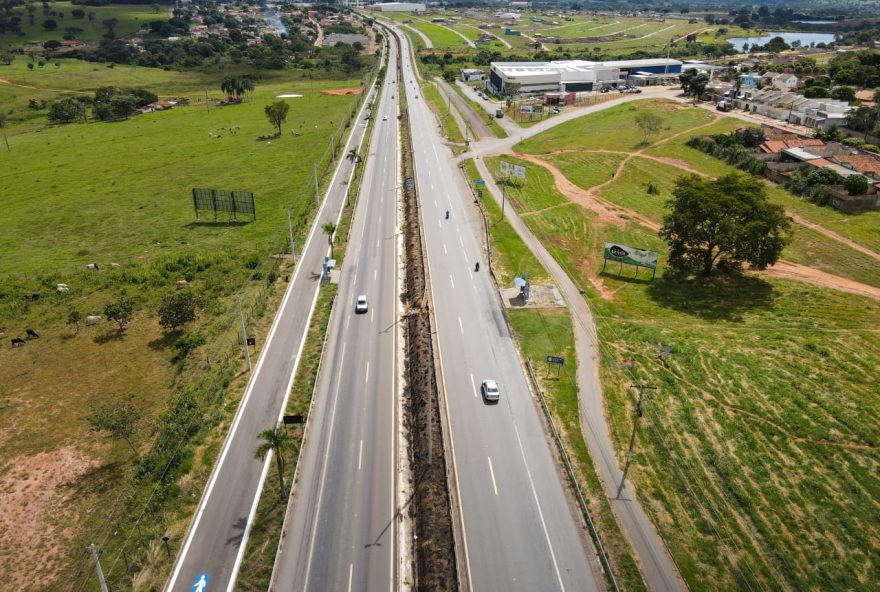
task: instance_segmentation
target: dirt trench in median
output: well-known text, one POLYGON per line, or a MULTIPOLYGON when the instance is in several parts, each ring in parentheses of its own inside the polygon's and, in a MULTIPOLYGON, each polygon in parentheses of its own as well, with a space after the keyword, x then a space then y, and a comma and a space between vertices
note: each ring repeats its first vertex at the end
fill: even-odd
MULTIPOLYGON (((611 223, 623 227, 628 219, 658 232, 661 225, 638 213, 599 196, 601 189, 617 178, 631 158, 636 157, 660 159, 633 152, 621 162, 613 178, 599 185, 586 190, 571 182, 557 167, 535 155, 513 153, 512 156, 543 167, 553 176, 555 188, 568 199, 597 214, 596 221, 601 224, 611 223)), ((832 274, 807 266, 780 259, 776 264, 758 273, 764 275, 803 282, 822 287, 869 297, 880 300, 880 287, 870 285, 832 274)), ((798 223, 870 256, 880 260, 880 255, 828 229, 787 212, 798 223)), ((611 296, 598 277, 590 277, 591 281, 606 298, 611 296)), ((686 170, 668 159, 662 159, 665 164, 686 170)))
MULTIPOLYGON (((415 539, 413 543, 415 580, 413 590, 448 591, 459 590, 450 500, 434 359, 430 310, 419 216, 418 196, 414 187, 404 185, 403 230, 405 239, 405 281, 402 299, 406 312, 403 320, 406 345, 404 400, 404 424, 409 434, 409 458, 413 482, 409 511, 414 523, 415 539)), ((403 179, 414 179, 408 132, 408 114, 404 111, 401 115, 403 170, 403 179)))

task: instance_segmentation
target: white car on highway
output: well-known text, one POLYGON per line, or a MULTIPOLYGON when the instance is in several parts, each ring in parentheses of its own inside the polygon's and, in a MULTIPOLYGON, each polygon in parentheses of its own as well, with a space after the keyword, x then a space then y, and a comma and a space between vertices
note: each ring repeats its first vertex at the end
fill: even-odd
POLYGON ((495 380, 488 379, 481 382, 481 391, 483 398, 487 401, 498 401, 500 398, 500 390, 495 380))
POLYGON ((356 300, 355 309, 356 314, 366 313, 368 310, 368 304, 366 295, 359 295, 356 300))

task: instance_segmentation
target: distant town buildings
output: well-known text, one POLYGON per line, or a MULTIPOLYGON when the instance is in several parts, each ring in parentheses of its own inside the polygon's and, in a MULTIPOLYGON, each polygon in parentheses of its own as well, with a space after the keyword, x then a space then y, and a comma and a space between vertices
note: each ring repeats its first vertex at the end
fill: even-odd
POLYGON ((426 5, 422 3, 392 2, 387 3, 379 3, 370 5, 366 7, 369 10, 373 10, 383 12, 420 12, 424 13, 426 10, 426 5))

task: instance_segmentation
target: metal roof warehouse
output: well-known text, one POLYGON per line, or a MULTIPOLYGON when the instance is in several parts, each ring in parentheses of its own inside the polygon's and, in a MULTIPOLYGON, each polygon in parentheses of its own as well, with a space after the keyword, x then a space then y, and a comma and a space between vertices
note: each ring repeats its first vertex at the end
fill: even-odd
POLYGON ((657 59, 625 60, 598 62, 582 60, 567 60, 544 62, 492 62, 489 83, 495 92, 502 94, 509 92, 523 94, 547 92, 578 92, 591 91, 600 86, 614 84, 625 81, 629 76, 637 73, 641 75, 678 76, 681 72, 682 62, 674 59, 656 58, 657 59))

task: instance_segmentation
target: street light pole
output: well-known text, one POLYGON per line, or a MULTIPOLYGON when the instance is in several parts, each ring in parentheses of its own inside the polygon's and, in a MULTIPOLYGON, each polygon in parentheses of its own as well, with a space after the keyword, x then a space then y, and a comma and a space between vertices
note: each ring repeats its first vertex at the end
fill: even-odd
POLYGON ((100 562, 98 550, 94 544, 89 544, 86 548, 91 555, 93 559, 98 580, 101 592, 109 592, 100 562))
POLYGON ((625 464, 624 468, 615 499, 619 500, 631 462, 638 424, 642 414, 642 404, 645 390, 652 389, 656 389, 657 387, 642 385, 631 385, 635 388, 639 389, 639 397, 637 403, 635 416, 625 464))
POLYGON ((241 299, 239 295, 236 296, 240 317, 242 334, 243 338, 243 343, 245 355, 247 366, 248 371, 252 371, 251 361, 249 351, 247 332, 241 303, 241 299))

